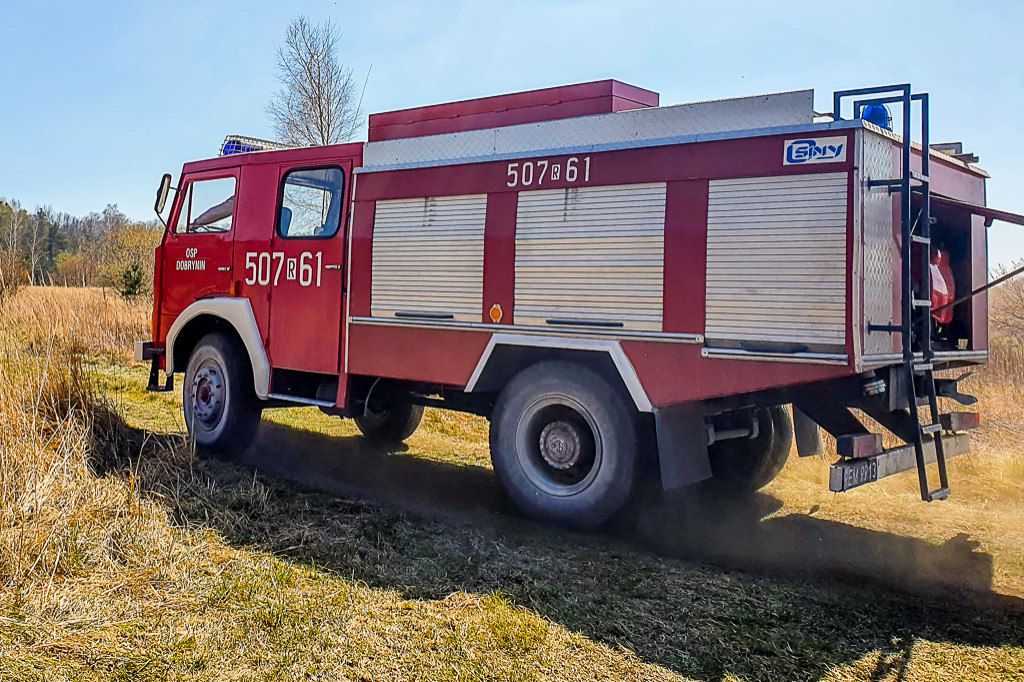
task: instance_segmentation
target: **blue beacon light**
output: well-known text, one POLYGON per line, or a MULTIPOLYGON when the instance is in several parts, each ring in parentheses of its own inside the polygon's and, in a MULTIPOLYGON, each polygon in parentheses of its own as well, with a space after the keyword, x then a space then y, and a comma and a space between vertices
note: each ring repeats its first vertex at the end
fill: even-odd
POLYGON ((249 144, 246 144, 238 140, 232 139, 225 143, 222 151, 222 155, 227 155, 259 151, 259 148, 249 144))
POLYGON ((865 107, 861 113, 861 118, 887 130, 892 130, 892 117, 888 107, 882 104, 872 104, 865 107))

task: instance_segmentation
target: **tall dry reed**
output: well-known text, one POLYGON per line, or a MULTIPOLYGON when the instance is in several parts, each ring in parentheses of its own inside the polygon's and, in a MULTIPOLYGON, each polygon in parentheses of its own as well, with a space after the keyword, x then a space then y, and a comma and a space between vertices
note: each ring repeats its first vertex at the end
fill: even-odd
POLYGON ((132 357, 134 340, 149 339, 152 302, 146 299, 125 299, 115 292, 93 288, 27 287, 0 302, 0 332, 16 336, 28 348, 42 353, 54 342, 63 349, 116 361, 126 361, 132 357))
MULTIPOLYGON (((151 457, 159 446, 145 435, 127 427, 105 397, 94 387, 77 346, 92 344, 98 351, 114 356, 123 354, 118 341, 139 328, 128 304, 104 302, 97 292, 23 290, 0 311, 0 406, 0 660, 5 649, 28 637, 41 652, 60 652, 75 635, 73 623, 115 623, 124 618, 140 618, 163 607, 163 601, 180 593, 177 588, 158 592, 151 586, 179 583, 203 556, 197 537, 173 523, 168 510, 145 492, 144 479, 157 480, 176 455, 174 448, 161 444, 163 456, 151 457), (78 301, 67 303, 67 295, 79 297, 97 318, 74 309, 78 301), (12 332, 12 325, 28 325, 28 336, 12 332)), ((97 641, 95 649, 102 652, 105 645, 97 641)))

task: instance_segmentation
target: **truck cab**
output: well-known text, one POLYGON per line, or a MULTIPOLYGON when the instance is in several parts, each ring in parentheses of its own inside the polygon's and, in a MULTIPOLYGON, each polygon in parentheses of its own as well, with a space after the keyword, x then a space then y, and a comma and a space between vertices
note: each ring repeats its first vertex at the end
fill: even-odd
POLYGON ((166 232, 156 254, 153 344, 145 350, 169 375, 184 370, 183 363, 203 337, 214 332, 225 333, 255 358, 253 384, 258 399, 271 399, 276 389, 326 405, 336 405, 344 328, 346 235, 349 222, 352 172, 361 163, 361 143, 321 148, 232 154, 185 164, 168 215, 166 232))

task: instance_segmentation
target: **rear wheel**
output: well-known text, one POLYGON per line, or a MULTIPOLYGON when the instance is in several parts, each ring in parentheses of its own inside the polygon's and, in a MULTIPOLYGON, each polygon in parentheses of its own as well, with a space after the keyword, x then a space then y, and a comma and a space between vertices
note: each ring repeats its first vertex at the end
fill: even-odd
POLYGON ((788 412, 784 406, 757 409, 758 435, 754 438, 736 438, 715 443, 708 449, 713 476, 710 485, 721 492, 734 493, 753 492, 767 485, 780 473, 789 456, 793 441, 793 426, 788 412))
POLYGON ((376 412, 370 411, 354 419, 358 428, 367 438, 387 442, 399 442, 403 441, 414 433, 420 424, 424 411, 422 406, 406 403, 390 404, 376 412))
POLYGON ((223 333, 217 332, 203 336, 188 360, 183 390, 183 405, 185 421, 190 435, 200 447, 220 453, 240 453, 251 445, 257 434, 262 410, 254 389, 252 371, 245 349, 237 339, 223 333))
POLYGON ((602 524, 624 505, 632 492, 638 447, 636 411, 618 389, 599 374, 583 366, 562 362, 542 362, 523 370, 508 383, 500 395, 491 418, 490 443, 494 468, 499 481, 516 506, 532 517, 588 528, 602 524))

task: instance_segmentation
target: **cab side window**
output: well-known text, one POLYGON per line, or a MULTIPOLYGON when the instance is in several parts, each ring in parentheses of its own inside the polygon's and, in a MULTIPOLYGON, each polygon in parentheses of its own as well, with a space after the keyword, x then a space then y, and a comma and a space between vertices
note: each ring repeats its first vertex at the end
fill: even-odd
POLYGON ((200 233, 221 233, 230 231, 233 220, 236 181, 234 177, 200 180, 189 182, 175 228, 175 234, 200 233))
POLYGON ((278 221, 278 233, 282 238, 326 239, 335 235, 340 228, 343 199, 344 174, 339 168, 293 170, 287 173, 283 179, 281 209, 278 221))

